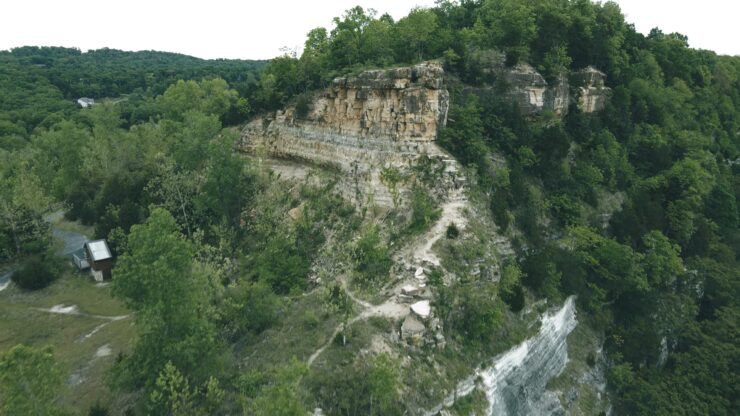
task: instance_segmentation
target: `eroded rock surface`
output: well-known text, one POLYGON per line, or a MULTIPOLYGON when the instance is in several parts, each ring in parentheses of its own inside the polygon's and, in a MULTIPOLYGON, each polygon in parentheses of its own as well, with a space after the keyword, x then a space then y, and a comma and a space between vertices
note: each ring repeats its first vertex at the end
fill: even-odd
MULTIPOLYGON (((366 71, 355 77, 337 78, 327 90, 315 96, 306 107, 291 106, 281 111, 253 120, 243 131, 241 149, 248 151, 265 152, 271 156, 302 160, 315 164, 336 167, 344 173, 340 189, 349 199, 361 202, 371 200, 380 206, 390 206, 394 203, 393 193, 404 190, 401 183, 399 190, 383 176, 383 170, 394 169, 402 174, 408 171, 417 159, 424 156, 448 161, 452 159, 434 144, 440 130, 446 123, 449 95, 443 84, 443 68, 437 63, 423 63, 412 67, 366 71)), ((454 177, 457 169, 451 169, 445 176, 454 177)))
POLYGON ((606 75, 602 72, 593 67, 589 66, 573 75, 574 82, 579 86, 579 90, 578 105, 582 112, 589 113, 602 111, 604 109, 610 88, 605 87, 605 81, 606 75))
POLYGON ((522 114, 529 115, 535 115, 547 110, 558 116, 564 116, 567 112, 571 101, 576 102, 580 110, 585 113, 591 113, 603 110, 610 90, 604 83, 606 75, 602 72, 590 66, 582 70, 572 73, 569 77, 562 73, 554 82, 548 84, 542 75, 531 66, 527 64, 520 64, 512 68, 504 68, 500 70, 500 76, 503 76, 509 88, 508 95, 513 101, 517 103, 522 114))
POLYGON ((520 64, 512 68, 503 69, 503 75, 510 89, 509 95, 518 105, 523 114, 531 115, 540 113, 544 110, 549 110, 559 116, 566 115, 569 103, 569 85, 567 79, 563 74, 553 85, 549 85, 541 74, 528 64, 520 64))

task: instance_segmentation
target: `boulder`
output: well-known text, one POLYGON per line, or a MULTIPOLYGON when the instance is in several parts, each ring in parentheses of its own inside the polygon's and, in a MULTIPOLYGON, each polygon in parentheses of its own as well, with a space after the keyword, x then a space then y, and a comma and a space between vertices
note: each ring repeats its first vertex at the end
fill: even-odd
POLYGON ((403 295, 410 296, 415 296, 419 294, 421 289, 417 286, 411 285, 406 285, 401 288, 401 292, 403 295))
POLYGON ((429 300, 422 300, 411 305, 411 311, 420 318, 425 319, 429 317, 431 313, 431 308, 429 300))
POLYGON ((401 338, 404 340, 408 340, 413 337, 421 337, 424 333, 426 328, 423 323, 413 316, 409 315, 405 318, 401 328, 401 338))

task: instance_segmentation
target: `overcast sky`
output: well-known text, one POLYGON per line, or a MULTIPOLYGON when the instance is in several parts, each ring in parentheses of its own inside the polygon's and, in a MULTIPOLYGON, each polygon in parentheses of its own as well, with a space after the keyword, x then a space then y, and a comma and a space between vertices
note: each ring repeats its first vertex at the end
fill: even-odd
MULTIPOLYGON (((331 19, 356 4, 375 9, 380 13, 388 12, 396 19, 403 17, 413 6, 433 6, 434 0, 145 0, 0 0, 0 50, 27 45, 76 47, 85 50, 106 47, 127 50, 155 50, 177 52, 204 58, 229 58, 266 59, 279 55, 281 46, 300 47, 310 29, 320 26, 331 28, 331 19)), ((629 22, 634 23, 638 31, 645 33, 657 26, 665 32, 679 32, 688 36, 691 47, 715 50, 722 54, 740 55, 740 26, 737 21, 740 14, 740 0, 617 0, 629 22)))

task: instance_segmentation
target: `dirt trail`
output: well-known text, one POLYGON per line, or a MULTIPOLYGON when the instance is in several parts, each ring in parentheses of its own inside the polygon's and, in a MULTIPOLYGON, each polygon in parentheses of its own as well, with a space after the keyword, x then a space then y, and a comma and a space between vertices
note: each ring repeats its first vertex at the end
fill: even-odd
POLYGON ((400 319, 411 313, 408 306, 397 302, 394 295, 392 296, 382 304, 378 305, 373 305, 356 297, 347 286, 346 280, 346 276, 341 275, 338 279, 343 290, 348 297, 354 302, 362 307, 362 311, 348 321, 338 324, 334 331, 325 344, 324 344, 311 354, 307 361, 309 368, 314 362, 334 340, 342 330, 358 321, 377 316, 392 319, 400 319))
POLYGON ((90 314, 83 312, 79 312, 77 305, 72 305, 66 306, 63 304, 58 304, 60 305, 55 305, 50 308, 34 308, 34 309, 48 313, 81 316, 112 321, 117 321, 125 319, 129 317, 129 315, 109 316, 90 314))
MULTIPOLYGON (((446 234, 447 228, 452 222, 462 232, 467 226, 465 211, 469 205, 464 188, 460 186, 452 186, 440 208, 441 212, 439 220, 425 233, 413 241, 394 258, 395 262, 413 269, 430 264, 440 266, 440 259, 433 250, 434 244, 446 234)), ((404 319, 410 312, 410 307, 398 301, 396 295, 408 279, 400 279, 393 283, 394 287, 391 294, 385 302, 379 305, 373 305, 356 297, 348 288, 345 275, 337 277, 341 286, 348 297, 362 308, 360 312, 348 321, 338 324, 328 341, 314 352, 307 361, 309 368, 315 361, 334 340, 343 329, 358 321, 377 316, 397 320, 404 319)), ((445 171, 452 179, 453 185, 459 177, 460 165, 453 159, 445 159, 446 167, 445 171)))
POLYGON ((457 228, 462 231, 467 227, 467 221, 464 212, 469 205, 463 188, 459 188, 451 191, 447 199, 441 206, 441 214, 439 220, 433 225, 431 229, 421 236, 406 249, 402 251, 399 260, 406 263, 416 266, 421 266, 427 264, 431 264, 436 266, 440 266, 440 260, 436 253, 432 249, 435 243, 446 234, 447 229, 449 225, 454 223, 457 228))

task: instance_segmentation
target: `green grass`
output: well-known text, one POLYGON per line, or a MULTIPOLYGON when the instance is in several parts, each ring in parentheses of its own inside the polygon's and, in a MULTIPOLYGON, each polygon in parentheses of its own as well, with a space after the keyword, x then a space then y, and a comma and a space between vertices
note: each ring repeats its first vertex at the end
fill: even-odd
POLYGON ((322 291, 315 291, 288 301, 284 314, 277 325, 265 331, 252 340, 248 340, 236 346, 236 353, 244 368, 263 370, 281 366, 288 362, 294 357, 305 362, 314 351, 324 345, 329 339, 338 323, 337 315, 326 313, 322 304, 322 291))
POLYGON ((96 286, 90 275, 67 272, 63 277, 48 287, 37 291, 25 292, 12 285, 0 293, 0 345, 0 352, 20 343, 37 347, 52 346, 55 358, 65 375, 66 382, 61 391, 60 404, 83 413, 98 400, 104 404, 112 397, 104 381, 105 375, 119 353, 129 351, 134 334, 133 324, 130 318, 114 322, 104 319, 87 316, 54 314, 40 310, 61 304, 76 305, 81 313, 106 316, 118 316, 129 314, 121 303, 111 297, 109 286, 96 286), (111 355, 104 357, 95 357, 96 350, 106 345, 111 349, 111 355), (88 337, 84 337, 103 324, 107 324, 88 337))
POLYGON ((482 415, 486 413, 489 405, 484 392, 479 389, 475 389, 473 392, 466 396, 457 400, 449 410, 454 414, 463 416, 474 415, 482 415))
POLYGON ((78 222, 74 222, 66 220, 62 217, 53 223, 54 227, 62 230, 76 232, 87 236, 91 238, 94 236, 94 226, 84 225, 78 222))

